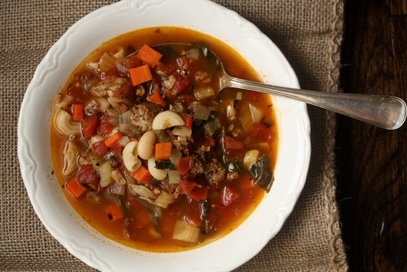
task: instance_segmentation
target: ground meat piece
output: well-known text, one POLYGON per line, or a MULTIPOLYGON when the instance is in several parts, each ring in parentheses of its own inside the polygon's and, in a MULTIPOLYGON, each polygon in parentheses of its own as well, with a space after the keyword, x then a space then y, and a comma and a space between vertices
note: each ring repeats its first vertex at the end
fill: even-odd
POLYGON ((91 162, 88 157, 86 152, 81 154, 80 153, 78 160, 78 165, 81 166, 86 165, 90 165, 91 163, 91 162))
POLYGON ((200 174, 204 174, 204 168, 203 164, 198 158, 194 157, 194 166, 190 169, 189 174, 193 176, 196 176, 200 174))
POLYGON ((85 110, 85 114, 89 116, 98 113, 98 112, 100 108, 100 104, 95 100, 93 100, 87 104, 84 109, 85 110))
POLYGON ((216 185, 220 182, 224 180, 226 175, 226 170, 222 164, 214 158, 213 161, 205 165, 204 169, 204 173, 207 179, 212 185, 216 185))
POLYGON ((190 155, 190 147, 193 142, 193 138, 191 137, 181 137, 173 135, 171 131, 169 130, 167 130, 170 137, 170 140, 175 148, 179 150, 183 155, 190 155))
POLYGON ((178 185, 180 184, 171 184, 164 182, 163 185, 166 191, 171 194, 176 198, 178 198, 180 194, 182 194, 183 193, 182 188, 178 185))
POLYGON ((197 71, 195 74, 195 80, 198 82, 206 83, 210 83, 211 81, 211 75, 209 73, 202 71, 197 71))
POLYGON ((141 132, 145 132, 152 129, 152 123, 154 118, 162 109, 159 105, 149 102, 144 102, 133 107, 132 110, 133 115, 131 116, 131 120, 134 125, 139 128, 140 128, 141 132))
POLYGON ((156 93, 161 93, 160 85, 158 83, 154 82, 151 86, 150 92, 151 94, 156 93))
POLYGON ((186 112, 186 106, 180 101, 175 101, 175 102, 169 105, 169 110, 170 110, 177 113, 182 113, 186 112))
POLYGON ((236 172, 231 172, 227 173, 226 181, 227 179, 227 181, 231 181, 236 180, 239 176, 240 175, 236 172))
POLYGON ((138 99, 144 96, 146 92, 144 86, 140 85, 138 85, 135 90, 135 94, 138 99))

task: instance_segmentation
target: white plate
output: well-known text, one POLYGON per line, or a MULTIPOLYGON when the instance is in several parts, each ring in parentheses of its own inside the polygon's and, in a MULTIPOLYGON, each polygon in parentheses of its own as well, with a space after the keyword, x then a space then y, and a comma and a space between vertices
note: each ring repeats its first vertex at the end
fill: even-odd
POLYGON ((279 97, 274 97, 280 129, 280 137, 278 157, 275 172, 275 181, 270 192, 255 211, 239 228, 220 240, 203 247, 181 253, 148 253, 128 248, 105 238, 86 224, 73 209, 65 198, 52 171, 53 167, 50 152, 50 119, 53 99, 72 71, 90 52, 104 42, 118 35, 137 29, 155 26, 179 26, 204 32, 227 43, 239 52, 254 67, 267 83, 297 88, 299 83, 291 67, 277 47, 251 23, 232 11, 210 1, 202 0, 126 0, 94 11, 77 22, 51 48, 39 65, 27 89, 21 108, 18 125, 18 153, 22 175, 28 195, 36 213, 48 231, 72 254, 90 266, 103 271, 229 271, 241 265, 253 257, 276 235, 291 212, 303 188, 308 170, 310 155, 310 126, 305 103, 279 97))

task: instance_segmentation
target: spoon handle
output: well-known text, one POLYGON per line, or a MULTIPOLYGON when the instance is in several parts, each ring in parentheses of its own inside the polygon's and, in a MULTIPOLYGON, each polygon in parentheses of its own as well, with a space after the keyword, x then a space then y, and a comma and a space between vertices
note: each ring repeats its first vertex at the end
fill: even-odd
POLYGON ((224 75, 221 80, 221 88, 228 88, 226 87, 257 91, 269 94, 278 95, 297 100, 347 116, 388 130, 395 130, 402 126, 406 118, 406 104, 402 99, 393 96, 377 95, 354 94, 346 93, 335 93, 295 89, 264 84, 233 77, 228 75, 224 75))

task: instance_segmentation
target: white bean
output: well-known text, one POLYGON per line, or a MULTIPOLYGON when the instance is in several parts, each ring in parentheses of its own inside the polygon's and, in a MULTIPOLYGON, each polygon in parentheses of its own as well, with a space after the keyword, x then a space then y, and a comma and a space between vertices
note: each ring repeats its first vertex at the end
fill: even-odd
POLYGON ((153 131, 148 131, 142 135, 137 146, 137 152, 140 158, 147 160, 151 158, 153 156, 154 148, 156 141, 157 136, 156 135, 153 131))

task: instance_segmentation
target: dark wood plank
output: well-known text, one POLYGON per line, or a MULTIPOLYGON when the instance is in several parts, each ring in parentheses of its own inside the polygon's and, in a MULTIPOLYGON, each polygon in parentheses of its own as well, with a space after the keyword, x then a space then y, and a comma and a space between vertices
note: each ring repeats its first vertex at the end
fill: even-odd
MULTIPOLYGON (((343 236, 348 256, 351 271, 407 271, 407 184, 405 175, 407 167, 406 125, 396 131, 387 131, 344 117, 338 117, 337 150, 338 180, 338 198, 343 226, 343 236)), ((405 0, 393 1, 347 0, 345 8, 345 35, 342 58, 341 85, 346 92, 395 95, 406 99, 407 83, 407 18, 403 16, 394 16, 406 14, 405 0)))

